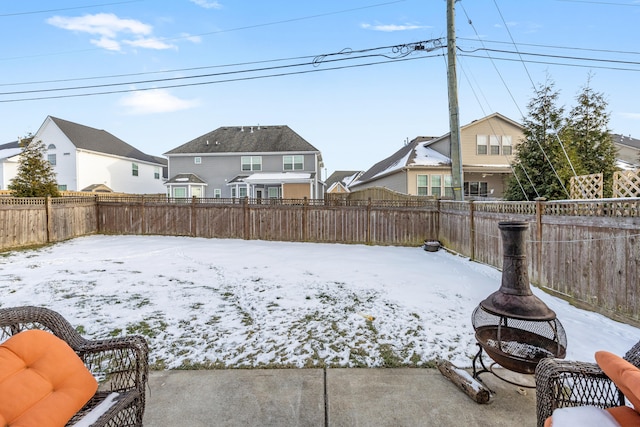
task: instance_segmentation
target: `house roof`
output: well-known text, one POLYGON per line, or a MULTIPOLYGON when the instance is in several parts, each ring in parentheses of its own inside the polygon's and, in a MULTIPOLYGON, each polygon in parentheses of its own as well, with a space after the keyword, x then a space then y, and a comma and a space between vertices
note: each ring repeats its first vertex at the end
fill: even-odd
POLYGON ((631 137, 632 136, 628 136, 617 134, 612 134, 611 136, 614 143, 617 144, 628 146, 640 150, 640 139, 636 139, 631 137))
MULTIPOLYGON (((379 162, 363 173, 357 181, 352 184, 354 186, 359 185, 383 176, 391 174, 410 166, 431 166, 450 165, 452 162, 450 158, 435 150, 428 147, 440 141, 444 140, 450 136, 450 132, 438 137, 429 137, 421 136, 417 137, 389 157, 379 162)), ((461 126, 461 131, 480 122, 494 118, 499 118, 519 127, 523 126, 499 113, 494 113, 480 119, 475 120, 468 124, 461 126)))
POLYGON ((14 156, 21 153, 22 149, 19 144, 19 141, 12 142, 0 145, 0 159, 6 159, 14 156))
POLYGON ((432 149, 427 147, 434 139, 433 137, 416 137, 406 145, 387 158, 377 163, 361 175, 352 185, 358 185, 374 179, 400 170, 408 166, 415 165, 420 165, 424 166, 431 165, 446 165, 452 163, 449 158, 432 149))
POLYGON ((204 180, 195 174, 191 173, 181 173, 176 175, 167 181, 166 180, 165 185, 172 184, 200 184, 209 185, 204 180))
POLYGON ((144 153, 106 131, 93 128, 51 116, 48 116, 77 148, 116 156, 123 157, 156 164, 161 164, 152 156, 144 153))
POLYGON ((331 188, 334 184, 339 183, 345 188, 346 188, 361 175, 364 171, 334 171, 326 180, 326 187, 331 188))
POLYGON ((198 137, 168 152, 164 155, 189 154, 226 153, 255 153, 278 152, 307 152, 320 153, 317 149, 286 125, 277 126, 255 126, 221 127, 213 131, 198 137))

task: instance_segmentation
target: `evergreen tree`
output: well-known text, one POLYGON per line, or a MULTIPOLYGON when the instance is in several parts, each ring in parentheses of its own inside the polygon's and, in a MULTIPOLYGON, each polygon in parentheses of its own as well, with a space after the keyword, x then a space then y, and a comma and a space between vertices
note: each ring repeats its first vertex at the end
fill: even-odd
POLYGON ((523 120, 523 131, 524 137, 517 146, 516 154, 513 166, 514 177, 508 182, 504 197, 508 200, 533 200, 537 197, 544 197, 548 199, 563 199, 568 197, 567 190, 562 180, 559 176, 558 165, 567 164, 566 157, 562 150, 557 133, 562 128, 564 109, 556 105, 559 94, 554 88, 555 84, 547 78, 546 83, 540 85, 535 94, 527 106, 528 114, 523 120))
POLYGON ((567 119, 567 124, 563 133, 563 140, 566 140, 573 159, 577 175, 603 173, 604 183, 604 197, 611 197, 612 191, 613 173, 617 170, 616 163, 616 148, 613 142, 608 126, 610 117, 607 111, 608 104, 603 94, 596 92, 590 87, 590 75, 587 83, 576 97, 577 105, 571 110, 567 119))
POLYGON ((36 140, 30 135, 20 141, 20 145, 23 149, 19 159, 17 175, 11 181, 8 188, 15 197, 40 197, 51 196, 55 197, 60 196, 57 185, 55 173, 52 168, 50 163, 45 157, 46 149, 44 143, 40 140, 36 140))

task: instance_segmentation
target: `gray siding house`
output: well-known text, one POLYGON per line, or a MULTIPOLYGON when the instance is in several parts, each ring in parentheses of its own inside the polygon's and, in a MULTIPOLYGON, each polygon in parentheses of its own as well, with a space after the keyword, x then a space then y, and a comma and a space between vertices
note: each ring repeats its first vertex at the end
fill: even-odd
POLYGON ((321 171, 324 166, 320 151, 287 126, 254 126, 222 127, 194 139, 164 154, 168 159, 169 180, 165 183, 169 197, 244 198, 279 198, 294 199, 307 197, 311 199, 324 198, 324 184, 321 180, 321 171))

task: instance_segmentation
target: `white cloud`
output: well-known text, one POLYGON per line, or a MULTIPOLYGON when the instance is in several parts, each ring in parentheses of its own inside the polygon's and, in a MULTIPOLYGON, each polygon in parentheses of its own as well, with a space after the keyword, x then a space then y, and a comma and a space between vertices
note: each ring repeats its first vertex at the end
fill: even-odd
POLYGON ((131 19, 122 19, 113 14, 100 13, 93 15, 86 15, 79 17, 69 17, 55 16, 47 20, 49 24, 66 30, 102 36, 98 39, 91 39, 90 42, 96 46, 112 51, 120 51, 123 44, 125 44, 133 47, 160 50, 175 48, 175 46, 151 35, 153 31, 153 27, 140 21, 131 19), (121 40, 122 36, 126 34, 133 35, 137 37, 130 40, 121 40))
POLYGON ((176 48, 176 46, 171 44, 166 43, 160 39, 154 38, 141 38, 134 40, 123 40, 122 44, 123 43, 135 47, 159 50, 164 50, 169 49, 176 48))
POLYGON ((98 47, 106 49, 112 51, 120 51, 121 49, 120 43, 115 40, 105 37, 103 37, 99 39, 94 39, 90 40, 90 42, 98 47))
POLYGON ((189 0, 193 3, 197 5, 206 9, 220 9, 223 7, 218 1, 200 0, 189 0))
POLYGON ((407 24, 402 25, 390 24, 383 25, 385 24, 378 24, 374 25, 368 24, 361 24, 361 28, 366 29, 377 31, 388 32, 404 31, 428 28, 427 26, 423 26, 412 24, 407 24))
POLYGON ((171 95, 167 90, 159 89, 136 92, 126 96, 120 100, 120 104, 127 109, 127 113, 132 114, 148 114, 172 112, 193 108, 199 105, 199 101, 195 100, 184 100, 171 95))
POLYGON ((86 15, 79 17, 69 17, 55 16, 47 20, 48 24, 67 30, 102 35, 103 37, 114 38, 120 33, 129 33, 139 35, 149 35, 152 31, 152 27, 139 21, 130 19, 122 19, 113 14, 100 13, 93 15, 86 15))

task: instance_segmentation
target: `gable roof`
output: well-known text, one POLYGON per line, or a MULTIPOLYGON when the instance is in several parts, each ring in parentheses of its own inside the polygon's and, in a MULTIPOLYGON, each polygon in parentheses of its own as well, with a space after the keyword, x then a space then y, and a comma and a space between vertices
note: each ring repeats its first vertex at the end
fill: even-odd
MULTIPOLYGON (((450 158, 440 152, 428 147, 451 136, 449 132, 439 137, 428 137, 420 136, 415 138, 406 145, 387 158, 379 162, 363 173, 357 181, 351 185, 356 186, 362 184, 380 177, 394 173, 408 166, 427 166, 450 165, 452 162, 450 158)), ((461 127, 461 131, 475 125, 480 122, 494 118, 498 118, 504 120, 513 125, 521 128, 522 125, 514 121, 499 113, 494 113, 485 117, 473 121, 461 127)))
POLYGON ((176 175, 169 180, 165 182, 165 185, 172 184, 198 184, 209 185, 204 180, 197 175, 192 173, 181 173, 176 175))
POLYGON ((327 178, 325 183, 328 188, 331 188, 335 184, 340 183, 345 189, 361 175, 364 171, 335 171, 327 178))
POLYGON ((318 150, 286 125, 278 126, 255 126, 221 127, 213 131, 198 137, 168 152, 164 155, 183 154, 233 153, 256 153, 279 152, 310 152, 319 154, 318 150))
POLYGON ((21 153, 22 149, 19 144, 19 141, 12 142, 0 145, 0 159, 6 159, 17 155, 21 153))
POLYGON ((452 163, 449 158, 434 150, 428 147, 432 141, 437 140, 432 137, 416 137, 406 145, 387 158, 377 163, 361 175, 352 185, 360 185, 376 178, 396 172, 408 166, 415 165, 421 165, 425 166, 430 165, 446 165, 452 163))
POLYGON ((146 154, 116 137, 108 132, 75 123, 51 116, 48 116, 77 148, 100 153, 123 157, 156 164, 161 164, 152 156, 146 154))

